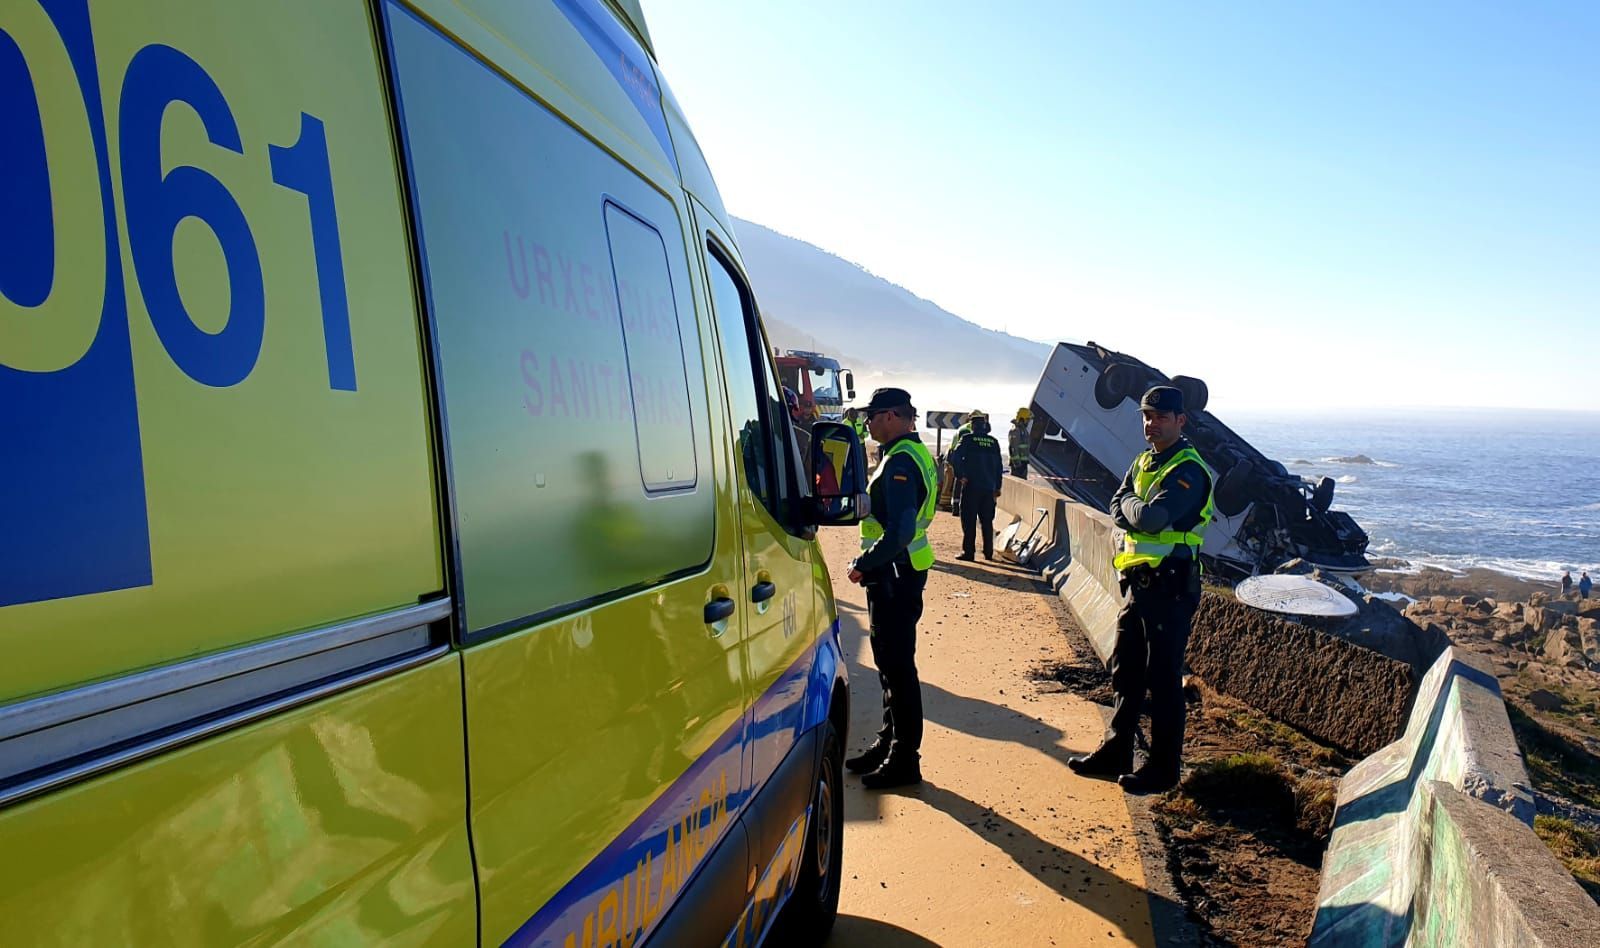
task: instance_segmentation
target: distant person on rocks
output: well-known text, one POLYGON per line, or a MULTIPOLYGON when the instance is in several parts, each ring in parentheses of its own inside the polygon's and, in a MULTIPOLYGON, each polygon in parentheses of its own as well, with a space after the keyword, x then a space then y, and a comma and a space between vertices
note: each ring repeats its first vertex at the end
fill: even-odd
POLYGON ((949 459, 960 489, 960 515, 963 531, 963 551, 957 560, 971 561, 975 559, 975 533, 981 526, 985 559, 993 560, 993 523, 1003 475, 1002 462, 998 440, 992 435, 988 416, 975 410, 969 418, 970 432, 952 452, 949 459))
POLYGON ((1156 793, 1175 787, 1180 775, 1185 713, 1182 674, 1192 619, 1202 596, 1198 556, 1206 528, 1212 518, 1214 474, 1182 434, 1186 419, 1182 391, 1168 385, 1149 388, 1140 403, 1144 437, 1151 447, 1135 459, 1110 503, 1113 522, 1126 533, 1114 562, 1125 598, 1117 619, 1117 635, 1109 664, 1115 698, 1112 720, 1099 749, 1068 761, 1070 769, 1085 776, 1113 777, 1130 793, 1156 793), (1147 689, 1150 695, 1150 754, 1145 764, 1131 773, 1136 735, 1147 689))
POLYGON ((1593 583, 1586 571, 1583 571, 1578 584, 1578 590, 1582 598, 1588 598, 1593 587, 1593 583))

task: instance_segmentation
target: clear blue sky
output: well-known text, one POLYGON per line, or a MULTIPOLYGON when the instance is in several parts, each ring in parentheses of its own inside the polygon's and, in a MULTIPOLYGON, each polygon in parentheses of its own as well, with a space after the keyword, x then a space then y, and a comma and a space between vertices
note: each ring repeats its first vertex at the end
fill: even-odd
POLYGON ((836 252, 974 322, 1039 340, 1090 339, 1130 352, 1167 371, 1206 378, 1216 406, 1265 407, 1290 397, 1311 408, 1424 405, 1600 408, 1600 3, 1182 3, 750 2, 746 0, 645 0, 645 9, 663 71, 691 120, 731 212, 836 252))

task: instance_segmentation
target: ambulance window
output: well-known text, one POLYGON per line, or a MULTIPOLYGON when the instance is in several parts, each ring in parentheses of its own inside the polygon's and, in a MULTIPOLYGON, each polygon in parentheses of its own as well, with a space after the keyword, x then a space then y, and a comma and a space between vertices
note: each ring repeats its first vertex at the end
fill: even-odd
POLYGON ((755 325, 755 311, 747 289, 714 247, 708 246, 708 266, 714 314, 721 334, 729 393, 732 427, 735 432, 748 486, 776 518, 782 509, 780 494, 770 426, 764 419, 771 416, 769 408, 763 412, 763 402, 768 401, 771 388, 765 377, 759 334, 752 336, 751 327, 755 325), (757 371, 762 372, 763 382, 757 382, 757 371))
POLYGON ((653 492, 694 487, 696 462, 684 356, 674 292, 665 247, 657 229, 609 201, 605 208, 614 282, 623 334, 642 479, 646 489, 653 492))
POLYGON ((698 328, 676 296, 689 285, 689 262, 676 208, 665 195, 529 96, 415 17, 397 12, 391 19, 393 56, 436 367, 458 575, 470 637, 489 636, 690 574, 709 562, 717 524, 710 479, 698 477, 698 460, 709 456, 709 416, 698 328))

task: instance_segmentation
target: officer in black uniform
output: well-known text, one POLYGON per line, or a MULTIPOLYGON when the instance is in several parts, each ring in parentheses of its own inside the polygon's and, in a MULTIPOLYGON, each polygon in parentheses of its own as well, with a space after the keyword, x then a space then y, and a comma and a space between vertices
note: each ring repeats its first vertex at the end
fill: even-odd
POLYGON ((996 502, 1000 494, 1003 469, 998 439, 992 436, 988 415, 975 411, 970 419, 971 431, 955 448, 950 456, 950 464, 958 480, 960 493, 959 510, 963 531, 963 553, 956 558, 967 562, 975 559, 975 530, 981 523, 984 557, 993 560, 994 519, 996 502))
POLYGON ((1113 716, 1101 746, 1094 753, 1069 760, 1069 767, 1079 774, 1114 778, 1131 793, 1151 793, 1170 789, 1179 779, 1185 716, 1182 673, 1192 618, 1201 598, 1197 542, 1158 543, 1163 533, 1185 533, 1196 540, 1210 518, 1211 474, 1182 433, 1186 419, 1181 391, 1170 386, 1150 388, 1140 403, 1145 436, 1152 449, 1136 458, 1111 502, 1112 519, 1129 536, 1116 560, 1125 599, 1117 621, 1117 636, 1110 664, 1115 700, 1113 716), (1136 733, 1147 688, 1150 694, 1151 730, 1149 759, 1131 774, 1136 733), (1140 492, 1136 486, 1186 451, 1189 455, 1140 492))
POLYGON ((920 747, 923 729, 922 699, 915 661, 916 627, 923 610, 923 593, 934 556, 925 533, 938 501, 932 456, 915 431, 916 413, 908 393, 895 387, 876 389, 864 411, 871 436, 880 446, 880 461, 869 486, 871 516, 862 525, 862 553, 851 563, 848 580, 866 587, 871 647, 883 694, 883 724, 870 748, 845 762, 851 772, 863 774, 862 785, 870 790, 920 783, 920 747))

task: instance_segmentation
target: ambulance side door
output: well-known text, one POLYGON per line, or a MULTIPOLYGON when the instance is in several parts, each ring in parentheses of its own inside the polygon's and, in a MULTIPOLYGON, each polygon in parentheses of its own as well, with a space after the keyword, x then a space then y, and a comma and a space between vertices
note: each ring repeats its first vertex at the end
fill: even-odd
POLYGON ((750 834, 751 865, 758 873, 786 871, 799 854, 795 845, 809 800, 815 749, 802 744, 815 736, 802 731, 806 686, 814 644, 810 617, 815 604, 811 531, 796 526, 801 495, 797 448, 754 298, 730 241, 701 206, 694 207, 704 237, 704 260, 721 342, 737 451, 739 510, 744 548, 745 657, 751 703, 746 755, 753 798, 745 821, 750 834))

